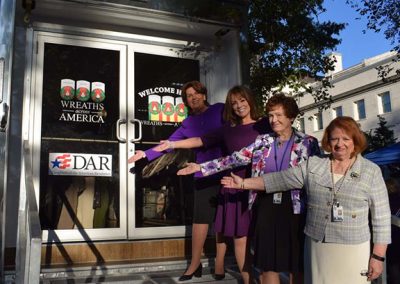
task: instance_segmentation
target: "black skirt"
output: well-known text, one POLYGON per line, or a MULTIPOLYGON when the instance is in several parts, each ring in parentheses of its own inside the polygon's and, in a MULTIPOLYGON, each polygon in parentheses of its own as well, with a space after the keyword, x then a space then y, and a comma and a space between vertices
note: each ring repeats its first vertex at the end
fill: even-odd
POLYGON ((291 195, 290 191, 283 193, 281 204, 273 204, 273 194, 268 194, 262 193, 258 195, 254 210, 256 214, 254 222, 255 226, 253 236, 254 262, 255 267, 264 272, 270 271, 281 272, 303 272, 303 259, 304 237, 303 231, 305 222, 305 214, 293 214, 291 195))
POLYGON ((215 218, 217 203, 217 194, 220 187, 219 180, 215 179, 207 178, 200 178, 195 181, 194 198, 193 223, 198 224, 213 224, 215 218))

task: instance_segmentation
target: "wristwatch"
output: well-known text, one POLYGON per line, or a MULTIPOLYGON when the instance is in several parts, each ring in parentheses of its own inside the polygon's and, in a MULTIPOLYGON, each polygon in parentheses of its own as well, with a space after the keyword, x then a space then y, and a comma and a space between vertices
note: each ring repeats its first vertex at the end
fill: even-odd
POLYGON ((385 257, 379 256, 373 253, 371 254, 371 258, 373 258, 379 261, 384 262, 385 261, 385 257))

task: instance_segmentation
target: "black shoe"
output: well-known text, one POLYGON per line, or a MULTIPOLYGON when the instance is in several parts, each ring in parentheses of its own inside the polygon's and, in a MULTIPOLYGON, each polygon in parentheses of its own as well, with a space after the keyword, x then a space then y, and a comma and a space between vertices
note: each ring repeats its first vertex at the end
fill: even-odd
POLYGON ((191 280, 194 275, 195 277, 200 278, 202 275, 202 263, 200 263, 197 269, 191 274, 184 274, 177 280, 180 281, 184 281, 191 280))
POLYGON ((225 277, 225 273, 223 274, 214 274, 213 277, 215 280, 219 281, 224 279, 225 277))

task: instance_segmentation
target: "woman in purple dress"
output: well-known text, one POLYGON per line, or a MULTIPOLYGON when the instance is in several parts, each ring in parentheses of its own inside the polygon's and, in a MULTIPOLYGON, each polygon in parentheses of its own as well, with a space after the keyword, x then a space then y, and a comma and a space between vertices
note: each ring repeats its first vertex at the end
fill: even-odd
MULTIPOLYGON (((159 147, 154 149, 160 151, 172 148, 189 148, 202 147, 209 148, 218 145, 222 145, 223 155, 228 155, 240 149, 254 141, 257 136, 270 131, 269 123, 267 119, 260 119, 260 115, 256 108, 254 98, 250 90, 243 86, 235 86, 229 90, 226 99, 224 113, 224 119, 227 123, 222 128, 202 136, 179 141, 162 141, 159 147)), ((248 192, 234 190, 227 188, 221 188, 218 195, 218 200, 217 211, 215 219, 215 228, 217 244, 217 251, 226 251, 227 243, 225 237, 233 238, 234 242, 236 260, 243 277, 244 283, 250 283, 250 276, 245 266, 247 242, 251 218, 251 212, 248 207, 248 192)), ((221 280, 224 278, 224 253, 217 253, 215 271, 215 280, 221 280)), ((244 177, 249 177, 252 169, 248 166, 242 166, 232 171, 237 175, 244 177)))
MULTIPOLYGON (((305 220, 303 212, 303 200, 298 189, 294 189, 290 191, 271 194, 262 193, 257 195, 250 193, 249 200, 251 206, 255 201, 255 208, 254 257, 254 264, 261 272, 260 279, 262 283, 275 284, 280 283, 279 272, 290 272, 290 283, 302 283, 304 234, 303 229, 305 220)), ((318 140, 292 128, 292 124, 299 113, 298 107, 294 99, 283 94, 278 94, 270 98, 266 105, 266 109, 273 132, 258 136, 254 143, 228 156, 200 164, 190 163, 187 168, 180 170, 177 174, 189 174, 201 170, 204 175, 211 175, 224 170, 252 163, 252 176, 259 176, 265 173, 281 171, 293 167, 306 160, 310 156, 319 154, 318 140)))
MULTIPOLYGON (((184 281, 190 280, 193 276, 201 278, 202 272, 201 255, 205 241, 207 237, 209 225, 214 221, 216 206, 215 202, 217 193, 219 188, 219 177, 204 177, 199 173, 195 175, 194 204, 192 231, 192 250, 191 263, 179 280, 184 281)), ((210 106, 207 101, 207 89, 203 84, 197 81, 192 81, 185 84, 182 88, 182 98, 185 105, 189 111, 189 116, 183 121, 181 126, 169 137, 170 141, 180 140, 192 137, 198 137, 219 128, 223 125, 223 120, 222 116, 224 106, 221 102, 210 106)), ((217 145, 214 147, 205 148, 203 147, 195 149, 196 155, 196 162, 201 162, 221 156, 221 147, 217 145)), ((128 163, 132 163, 146 157, 150 161, 162 155, 164 153, 157 152, 152 149, 144 151, 136 151, 134 155, 128 159, 128 163)))

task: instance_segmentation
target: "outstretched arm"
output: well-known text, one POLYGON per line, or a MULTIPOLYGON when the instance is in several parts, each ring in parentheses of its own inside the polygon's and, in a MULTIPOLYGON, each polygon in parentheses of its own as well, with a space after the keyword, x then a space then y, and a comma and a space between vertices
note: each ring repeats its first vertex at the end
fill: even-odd
POLYGON ((134 152, 136 153, 128 159, 128 163, 133 163, 141 159, 146 157, 146 155, 144 151, 138 150, 134 152))
POLYGON ((252 142, 252 144, 239 150, 234 152, 230 155, 216 159, 205 162, 200 164, 202 173, 205 177, 206 176, 212 175, 222 171, 250 164, 252 162, 253 152, 256 144, 252 142))
MULTIPOLYGON (((187 127, 187 126, 184 122, 186 121, 184 121, 181 126, 177 129, 175 131, 168 139, 170 141, 174 141, 186 139, 187 137, 185 134, 185 130, 187 127)), ((165 154, 164 152, 162 153, 159 152, 154 150, 154 147, 145 151, 147 159, 150 161, 151 161, 165 154)))
POLYGON ((256 190, 261 191, 265 190, 265 186, 264 181, 262 177, 242 178, 232 173, 231 172, 231 177, 226 176, 221 179, 221 183, 224 187, 233 188, 244 190, 256 190))
POLYGON ((177 175, 187 175, 192 174, 196 172, 200 171, 200 165, 195 163, 187 163, 184 168, 180 169, 177 173, 177 175))
POLYGON ((193 137, 187 139, 175 141, 165 140, 161 140, 159 145, 152 149, 155 151, 160 152, 170 149, 179 148, 193 148, 202 147, 203 143, 200 137, 193 137))
POLYGON ((305 177, 306 163, 302 163, 302 164, 296 167, 292 168, 279 172, 268 173, 258 177, 246 178, 244 179, 233 174, 231 174, 231 177, 225 177, 221 180, 221 184, 226 187, 239 189, 256 190, 265 191, 268 193, 286 191, 290 190, 294 188, 303 188, 304 184, 305 177))

